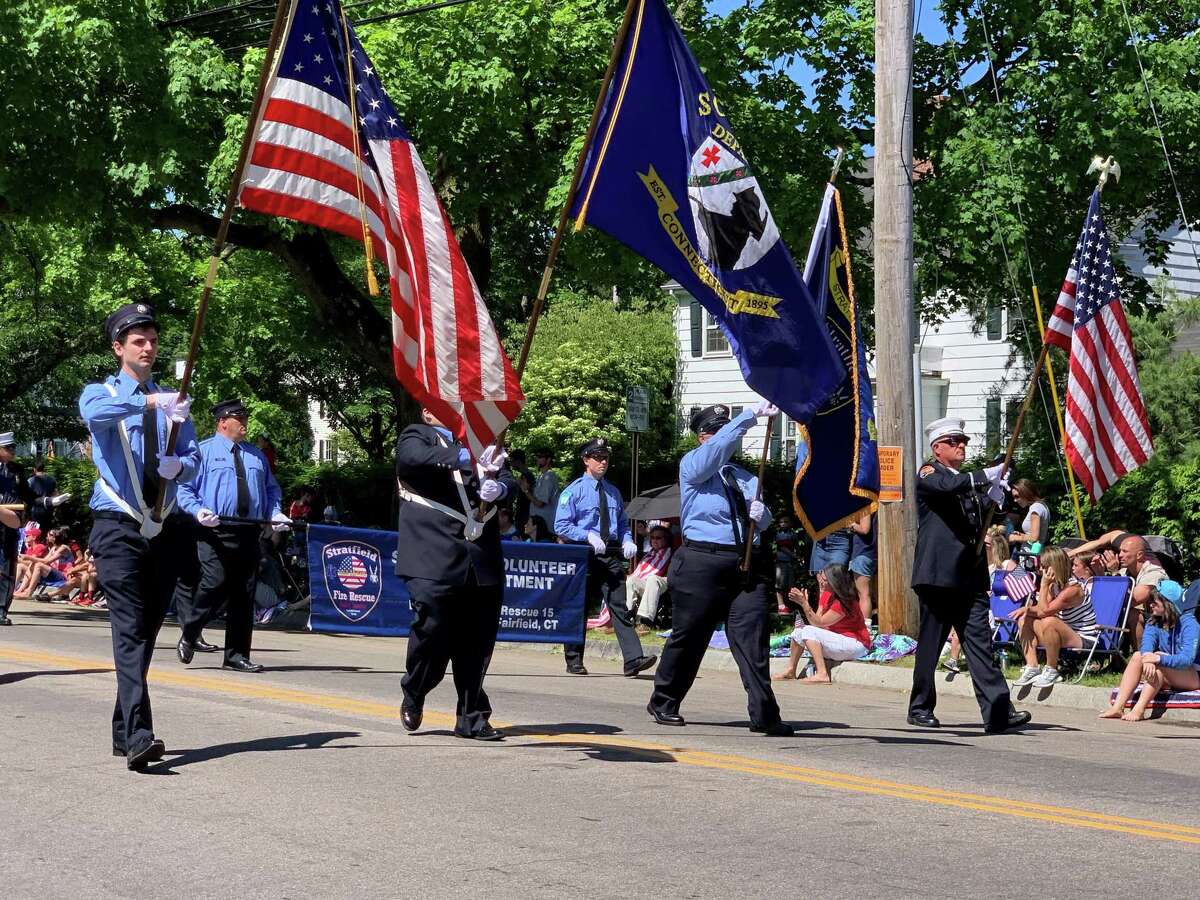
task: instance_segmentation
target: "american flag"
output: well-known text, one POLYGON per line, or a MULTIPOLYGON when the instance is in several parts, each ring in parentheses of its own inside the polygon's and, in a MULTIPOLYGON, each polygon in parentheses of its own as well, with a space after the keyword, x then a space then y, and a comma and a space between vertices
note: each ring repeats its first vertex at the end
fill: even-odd
POLYGON ((368 580, 368 572, 364 564, 356 557, 351 555, 343 557, 338 565, 337 572, 338 578, 345 587, 351 590, 355 590, 361 587, 368 580))
POLYGON ((1068 351, 1070 359, 1066 401, 1066 456, 1094 502, 1122 476, 1144 464, 1153 451, 1148 421, 1139 385, 1130 332, 1119 295, 1119 288, 1097 190, 1093 193, 1087 218, 1045 335, 1046 342, 1068 351))
POLYGON ((1016 602, 1022 602, 1036 591, 1036 582, 1033 574, 1023 569, 1019 568, 1011 571, 1003 578, 1006 596, 1016 602))
POLYGON ((357 128, 367 222, 376 256, 386 262, 389 277, 394 364, 398 378, 415 399, 436 414, 476 456, 518 416, 525 398, 427 172, 376 72, 336 0, 293 0, 280 50, 265 96, 239 197, 241 207, 326 228, 361 241, 363 234, 352 125, 357 128), (352 85, 347 69, 347 55, 353 67, 352 85), (358 122, 352 121, 352 93, 358 122))

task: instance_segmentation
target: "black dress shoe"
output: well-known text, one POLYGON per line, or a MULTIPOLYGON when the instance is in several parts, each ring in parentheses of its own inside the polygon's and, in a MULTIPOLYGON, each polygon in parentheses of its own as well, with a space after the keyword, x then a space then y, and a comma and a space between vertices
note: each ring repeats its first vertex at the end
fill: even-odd
POLYGON ((401 722, 404 729, 409 732, 414 732, 420 727, 423 717, 423 710, 419 709, 414 709, 406 707, 401 707, 401 722))
POLYGON ((910 712, 907 717, 908 724, 918 727, 927 728, 940 728, 940 722, 932 713, 918 712, 910 712))
POLYGON ((624 677, 635 677, 640 673, 651 668, 656 664, 658 657, 652 654, 642 656, 633 661, 631 665, 626 667, 624 673, 624 677))
POLYGON ((181 638, 177 645, 177 655, 181 663, 187 665, 192 661, 195 648, 193 644, 181 638))
POLYGON ((757 725, 750 725, 750 731, 754 733, 759 733, 768 736, 780 737, 793 736, 795 732, 794 727, 786 722, 780 721, 767 726, 757 725))
POLYGON ((588 675, 588 671, 581 663, 576 665, 568 665, 566 670, 568 674, 579 675, 588 675))
POLYGON ((127 752, 125 749, 114 744, 112 748, 112 755, 115 757, 127 757, 127 752))
POLYGON ((155 739, 127 753, 127 768, 132 771, 143 771, 149 763, 161 760, 165 752, 165 743, 161 740, 155 739))
POLYGON ((471 733, 461 731, 456 728, 454 733, 459 737, 467 739, 482 741, 499 741, 503 739, 504 735, 489 724, 485 724, 478 730, 471 733))
POLYGON ((193 646, 196 651, 207 653, 215 652, 221 649, 219 646, 204 641, 203 638, 199 638, 193 642, 193 646))
POLYGON ((11 626, 13 623, 11 619, 6 615, 0 615, 0 626, 11 626))
POLYGON ((985 732, 991 734, 1001 733, 1005 731, 1021 727, 1031 721, 1031 713, 1027 711, 1019 711, 1011 710, 1005 722, 997 724, 988 723, 985 727, 985 732))
POLYGON ((265 669, 262 665, 253 663, 247 658, 236 658, 231 660, 226 660, 223 664, 223 668, 232 669, 238 671, 250 673, 256 673, 261 672, 265 669))
POLYGON ((686 723, 683 717, 677 714, 664 713, 656 709, 651 702, 647 706, 647 710, 653 719, 660 725, 683 727, 686 723))

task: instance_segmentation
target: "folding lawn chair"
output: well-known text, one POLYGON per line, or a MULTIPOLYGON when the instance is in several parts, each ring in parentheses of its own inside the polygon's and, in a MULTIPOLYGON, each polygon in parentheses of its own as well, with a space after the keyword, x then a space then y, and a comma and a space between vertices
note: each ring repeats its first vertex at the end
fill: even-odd
POLYGON ((1187 586, 1180 605, 1180 610, 1182 614, 1197 614, 1197 608, 1200 603, 1200 579, 1197 579, 1187 586))
POLYGON ((1087 654, 1073 683, 1078 683, 1087 674, 1089 664, 1098 653, 1112 656, 1118 654, 1122 637, 1126 632, 1126 624, 1128 613, 1128 602, 1133 584, 1132 579, 1125 576, 1097 576, 1090 579, 1087 586, 1100 630, 1096 640, 1084 639, 1084 648, 1063 648, 1062 653, 1087 654))

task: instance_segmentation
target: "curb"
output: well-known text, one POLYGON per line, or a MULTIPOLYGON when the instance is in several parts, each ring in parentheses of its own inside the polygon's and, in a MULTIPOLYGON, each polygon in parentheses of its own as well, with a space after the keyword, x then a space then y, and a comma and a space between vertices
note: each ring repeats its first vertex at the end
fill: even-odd
MULTIPOLYGON (((1083 686, 1064 683, 1050 688, 1035 689, 1030 686, 1012 689, 1011 699, 1015 706, 1033 711, 1050 707, 1100 711, 1108 707, 1112 688, 1083 686)), ((912 685, 912 670, 873 663, 844 662, 830 668, 833 683, 908 693, 912 685)), ((938 693, 974 699, 970 677, 964 673, 952 674, 939 669, 936 678, 938 693)), ((737 666, 730 652, 709 647, 701 663, 701 670, 737 673, 737 666)), ((585 653, 593 658, 620 661, 622 657, 617 641, 588 639, 585 653)), ((1180 709, 1160 710, 1150 709, 1150 719, 1164 718, 1171 723, 1200 723, 1200 709, 1180 709)), ((538 650, 542 652, 561 652, 560 645, 501 642, 496 646, 516 650, 538 650)), ((774 657, 770 660, 772 674, 781 671, 786 667, 786 658, 774 657)))

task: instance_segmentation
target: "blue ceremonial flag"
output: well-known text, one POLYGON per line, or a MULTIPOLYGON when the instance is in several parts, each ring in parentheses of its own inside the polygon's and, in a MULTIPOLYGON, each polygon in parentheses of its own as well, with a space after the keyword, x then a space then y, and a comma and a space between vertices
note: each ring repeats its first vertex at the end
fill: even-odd
POLYGON ((800 427, 801 445, 797 450, 794 507, 800 521, 815 540, 844 527, 878 506, 879 468, 872 392, 867 370, 865 349, 859 327, 848 243, 839 193, 831 183, 826 190, 803 276, 817 302, 820 315, 845 367, 846 377, 808 424, 800 427))
POLYGON ((638 0, 587 156, 571 210, 578 230, 587 224, 604 231, 670 274, 711 313, 726 335, 747 384, 795 420, 806 424, 844 378, 844 369, 773 218, 746 154, 663 0, 638 0))

